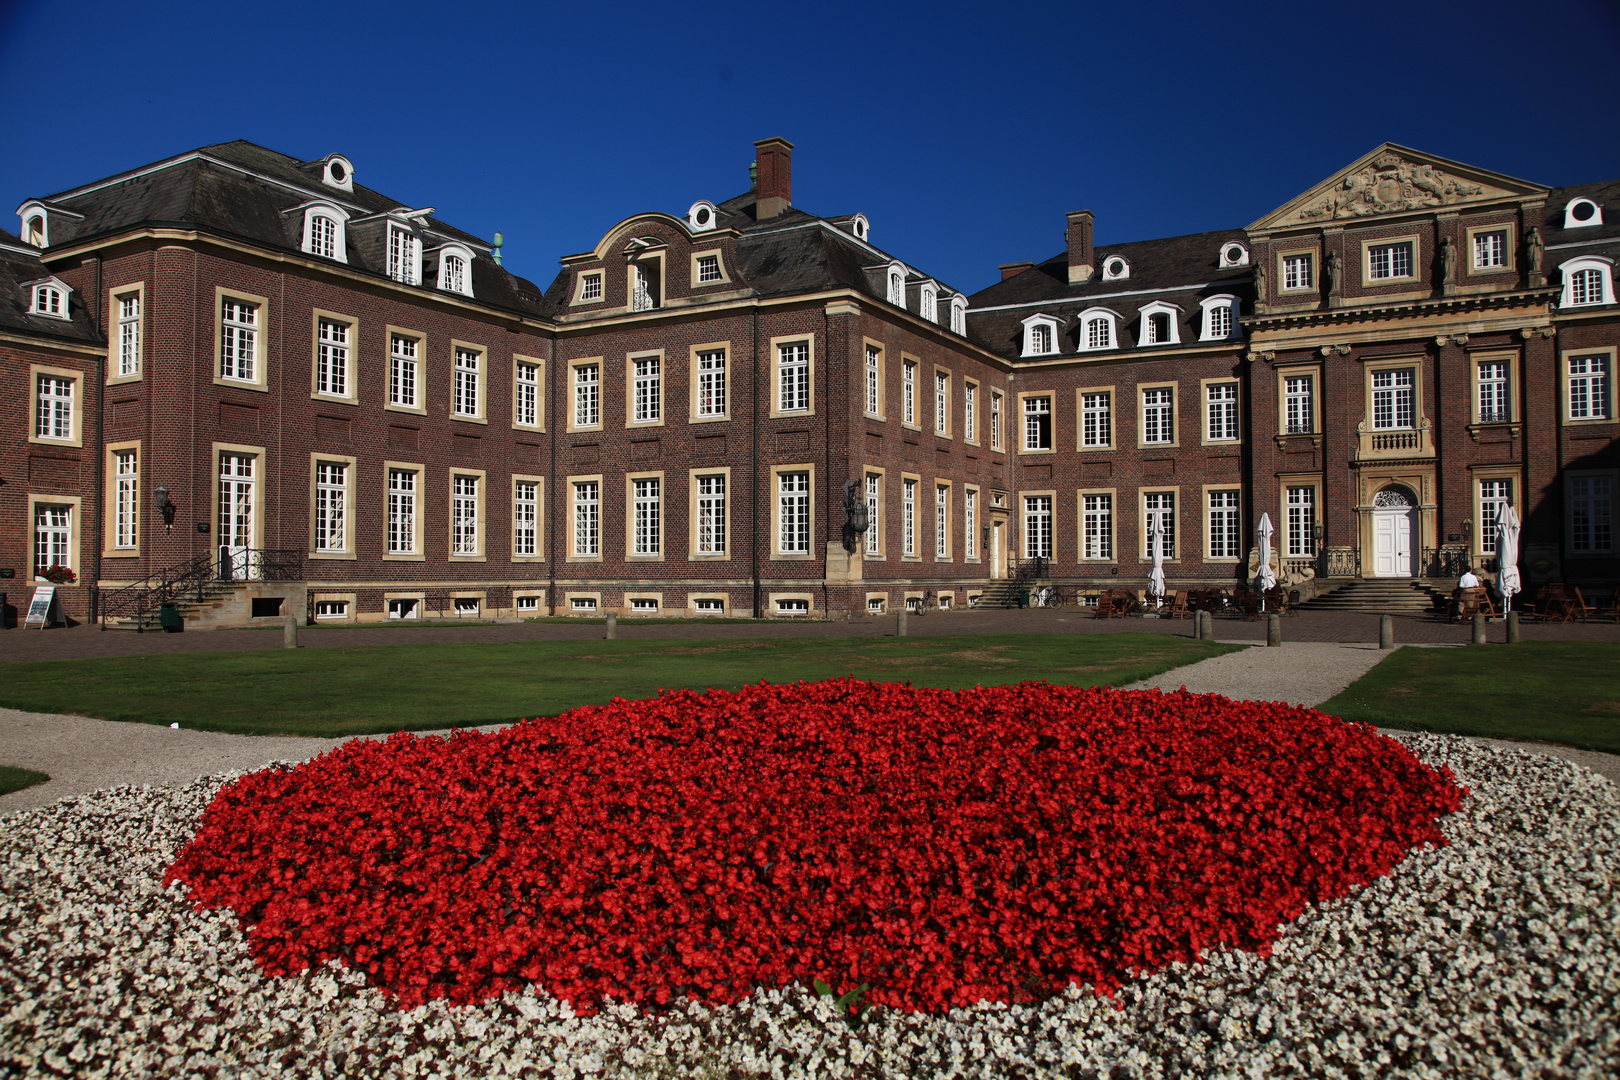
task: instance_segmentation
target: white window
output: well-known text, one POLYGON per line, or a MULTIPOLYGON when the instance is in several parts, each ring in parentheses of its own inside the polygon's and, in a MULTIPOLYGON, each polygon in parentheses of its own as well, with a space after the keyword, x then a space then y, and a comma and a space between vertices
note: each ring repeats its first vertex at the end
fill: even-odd
POLYGON ((334 207, 322 206, 305 210, 304 225, 303 252, 346 263, 346 247, 345 222, 348 215, 334 207))
POLYGON ((390 404, 408 408, 417 408, 418 339, 395 334, 391 340, 390 375, 390 404))
POLYGON ((698 272, 698 280, 699 284, 721 281, 722 277, 719 255, 700 255, 697 260, 698 272))
POLYGON ((1222 247, 1220 255, 1220 264, 1221 268, 1239 267, 1248 265, 1249 259, 1249 251, 1240 243, 1228 243, 1222 247))
POLYGON ((1111 561, 1113 557, 1113 498, 1111 494, 1087 494, 1082 497, 1084 558, 1088 560, 1102 560, 1111 561))
POLYGON ((1090 350, 1113 348, 1113 327, 1112 320, 1105 316, 1098 315, 1087 318, 1085 322, 1085 347, 1090 350))
POLYGON ((1607 476, 1575 476, 1569 480, 1570 501, 1570 551, 1579 554, 1601 554, 1613 551, 1613 479, 1607 476))
POLYGON ((633 548, 631 554, 639 556, 655 556, 661 553, 661 482, 658 477, 632 479, 633 548))
POLYGON ((936 557, 943 558, 949 556, 949 486, 936 484, 936 557))
POLYGON ((1313 557, 1317 554, 1315 537, 1316 507, 1316 490, 1314 486, 1289 486, 1286 493, 1287 505, 1287 553, 1289 557, 1313 557))
POLYGON ((937 322, 937 293, 932 285, 924 284, 920 291, 919 312, 923 318, 931 322, 937 322))
POLYGON ((599 483, 595 481, 582 481, 574 483, 574 521, 573 552, 576 557, 598 556, 600 543, 599 520, 600 505, 599 496, 599 483))
POLYGON ((387 617, 391 620, 413 620, 419 618, 420 608, 420 600, 416 598, 396 598, 387 600, 387 617))
POLYGON ((881 556, 881 475, 868 473, 865 478, 865 498, 868 511, 868 529, 865 535, 865 555, 881 556))
POLYGON ((1566 206, 1563 225, 1565 229, 1601 225, 1603 221, 1602 209, 1592 200, 1587 198, 1572 199, 1566 206))
POLYGON ((539 365, 520 361, 514 361, 514 421, 518 426, 531 427, 538 427, 539 405, 539 365))
POLYGON ((1025 552, 1027 558, 1050 558, 1052 554, 1052 496, 1026 496, 1024 500, 1025 506, 1025 520, 1024 524, 1025 552))
POLYGON ((634 358, 633 363, 633 423, 651 423, 661 420, 661 358, 656 356, 634 358))
POLYGON ((809 611, 809 601, 801 598, 778 598, 775 602, 776 613, 780 615, 807 615, 809 611))
POLYGON ((901 307, 905 307, 905 296, 904 273, 897 268, 889 270, 888 278, 887 301, 901 307))
POLYGON ((454 365, 453 411, 456 416, 476 417, 480 415, 480 353, 459 348, 455 350, 454 365))
POLYGON ((1210 383, 1206 387, 1206 403, 1208 427, 1208 439, 1212 441, 1231 441, 1239 439, 1238 383, 1210 383))
POLYGON ((658 279, 660 264, 645 262, 636 264, 634 268, 634 280, 632 292, 632 309, 637 312, 654 310, 662 306, 658 279))
POLYGON ((1152 492, 1144 495, 1144 552, 1148 552, 1147 539, 1156 524, 1161 534, 1159 544, 1165 559, 1175 559, 1175 496, 1173 492, 1152 492))
POLYGON ((137 451, 132 449, 114 452, 114 547, 120 549, 133 549, 138 546, 139 532, 139 476, 137 451))
POLYGON ((315 619, 347 619, 349 601, 343 600, 321 600, 315 602, 314 609, 315 619))
POLYGON ((584 428, 600 426, 600 366, 595 364, 574 366, 574 422, 576 428, 584 428))
POLYGON ((902 417, 903 423, 914 426, 916 422, 916 375, 917 363, 908 360, 903 362, 902 397, 902 417))
POLYGON ((602 285, 603 277, 600 272, 596 272, 582 275, 580 289, 580 299, 585 302, 602 299, 602 285))
POLYGON ((534 557, 538 551, 539 484, 533 480, 515 480, 514 484, 513 505, 513 556, 534 557))
POLYGON ((1043 322, 1032 324, 1029 328, 1029 336, 1028 355, 1044 355, 1054 352, 1054 336, 1052 324, 1043 322))
POLYGON ((1414 422, 1414 373, 1412 369, 1374 371, 1372 376, 1373 394, 1373 428, 1379 430, 1410 429, 1414 422))
POLYGON ((392 554, 416 554, 417 474, 414 470, 390 469, 388 487, 387 553, 392 554))
POLYGON ((964 558, 971 559, 978 557, 977 517, 978 491, 966 488, 964 498, 964 558))
POLYGON ((950 330, 960 335, 965 335, 966 331, 965 321, 967 309, 967 304, 965 298, 956 295, 951 302, 951 316, 950 330))
POLYGON ((141 293, 133 293, 117 297, 117 319, 116 340, 118 377, 130 377, 140 374, 141 358, 141 293))
POLYGON ((1314 278, 1313 255, 1308 253, 1283 256, 1282 288, 1286 291, 1300 291, 1314 288, 1314 278))
POLYGON ((350 381, 349 359, 350 355, 350 329, 349 324, 323 319, 318 324, 316 387, 317 394, 346 398, 350 381))
POLYGON ((1177 343, 1177 322, 1173 313, 1167 310, 1160 309, 1156 310, 1145 310, 1142 314, 1143 344, 1160 344, 1177 343))
POLYGON ((809 343, 805 341, 782 343, 778 348, 778 406, 780 412, 807 411, 810 407, 809 343))
POLYGON ((991 438, 992 449, 1000 451, 1003 447, 1002 440, 1002 407, 1003 395, 992 390, 990 412, 991 438))
POLYGON ((727 387, 726 354, 724 350, 713 350, 700 353, 698 359, 698 415, 702 417, 720 417, 726 415, 728 406, 727 387))
POLYGON ((24 239, 26 243, 37 248, 43 248, 47 246, 47 225, 45 215, 37 214, 27 219, 24 226, 24 239))
POLYGON ((1485 479, 1480 481, 1480 549, 1484 554, 1495 555, 1498 550, 1498 525, 1504 508, 1512 503, 1512 481, 1505 479, 1485 479))
POLYGON ((447 247, 440 250, 438 281, 438 288, 447 291, 469 296, 473 296, 472 277, 473 254, 469 250, 459 247, 447 247))
POLYGON ((466 475, 455 475, 452 484, 452 532, 451 555, 479 555, 478 486, 478 477, 466 475))
POLYGON ((420 240, 410 229, 391 224, 388 230, 387 275, 396 281, 414 285, 420 283, 420 240))
POLYGON ((53 567, 72 568, 72 551, 70 546, 72 531, 72 506, 38 503, 35 507, 35 559, 36 575, 53 567))
POLYGON ((1506 229, 1475 233, 1473 237, 1473 265, 1475 269, 1504 268, 1507 264, 1507 233, 1506 229))
POLYGON ((964 392, 964 439, 969 442, 976 442, 978 437, 977 432, 977 385, 966 382, 964 392))
POLYGON ((254 383, 257 358, 258 305, 227 297, 222 300, 221 378, 254 383))
POLYGON ((342 552, 346 550, 346 523, 347 465, 335 462, 316 462, 314 549, 319 552, 342 552))
POLYGON ((949 376, 942 372, 935 372, 935 433, 942 436, 949 434, 949 376))
POLYGON ((1024 399, 1024 440, 1023 447, 1026 451, 1051 449, 1053 445, 1052 440, 1052 400, 1050 396, 1030 396, 1024 399))
POLYGON ((74 438, 74 406, 75 380, 64 376, 40 374, 37 379, 36 437, 41 439, 70 440, 74 438))
POLYGON ((1229 340, 1239 336, 1236 331, 1236 322, 1238 301, 1234 297, 1223 295, 1208 298, 1201 302, 1203 310, 1203 331, 1200 340, 1209 341, 1229 340))
POLYGON ((1478 365, 1478 423, 1503 423, 1509 421, 1508 366, 1507 361, 1485 361, 1478 365))
POLYGON ((633 612, 642 613, 656 613, 659 609, 659 600, 655 598, 631 598, 630 607, 633 612))
POLYGON ((868 415, 877 416, 881 414, 881 350, 876 346, 868 344, 866 348, 865 373, 865 410, 868 415))
POLYGON ((1368 247, 1368 277, 1373 280, 1405 278, 1413 275, 1413 243, 1409 241, 1368 247))
POLYGON ((810 493, 808 472, 784 472, 778 474, 779 554, 808 554, 810 550, 810 493))
POLYGON ((514 597, 514 605, 516 611, 523 612, 538 612, 540 596, 534 595, 529 595, 527 596, 518 596, 514 597))
POLYGON ((1314 377, 1309 375, 1285 377, 1285 434, 1308 434, 1314 432, 1314 377))
POLYGON ((1109 447, 1112 441, 1111 420, 1111 403, 1112 395, 1110 390, 1082 393, 1081 400, 1082 446, 1089 448, 1109 447))
POLYGON ((1240 557, 1241 551, 1240 518, 1240 492, 1235 490, 1209 492, 1208 522, 1209 556, 1216 559, 1235 559, 1240 557))
POLYGON ((69 318, 68 307, 65 290, 50 284, 39 284, 32 287, 30 313, 61 319, 69 318))
POLYGON ((1175 442, 1174 423, 1174 389, 1167 387, 1146 389, 1142 390, 1142 443, 1147 444, 1167 445, 1175 442))
POLYGON ((1103 265, 1103 276, 1105 281, 1127 280, 1130 275, 1130 265, 1124 258, 1117 256, 1105 258, 1103 265))
POLYGON ((578 612, 593 612, 597 610, 597 600, 593 597, 571 597, 570 602, 571 610, 578 612))
POLYGON ((867 610, 869 615, 880 615, 884 613, 886 603, 884 599, 879 597, 869 597, 867 601, 867 610))
POLYGON ((1615 302, 1612 279, 1612 263, 1604 257, 1585 257, 1564 262, 1560 267, 1564 282, 1564 289, 1560 303, 1561 307, 1610 304, 1615 302))
POLYGON ((452 601, 452 610, 457 617, 479 616, 481 608, 481 599, 476 597, 455 597, 452 601))
POLYGON ((693 600, 694 610, 700 613, 723 614, 725 610, 725 603, 724 599, 708 598, 702 598, 693 600))
POLYGON ((1569 396, 1568 419, 1573 420, 1607 419, 1609 415, 1608 356, 1604 354, 1569 358, 1568 392, 1569 396))
POLYGON ((697 481, 697 550, 700 555, 723 555, 727 549, 727 537, 726 476, 722 474, 698 476, 697 481))
POLYGON ((902 511, 902 550, 905 557, 913 557, 917 554, 916 539, 916 509, 917 481, 913 479, 904 479, 903 484, 902 511))

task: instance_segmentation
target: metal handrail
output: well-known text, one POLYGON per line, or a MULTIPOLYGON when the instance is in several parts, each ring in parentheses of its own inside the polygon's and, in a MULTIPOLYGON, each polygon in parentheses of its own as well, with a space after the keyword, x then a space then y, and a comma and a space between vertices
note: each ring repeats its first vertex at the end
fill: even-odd
POLYGON ((145 618, 166 603, 182 599, 199 603, 207 599, 210 588, 254 580, 299 580, 303 577, 304 553, 297 550, 273 549, 238 549, 220 548, 218 552, 197 556, 180 564, 163 568, 140 581, 100 596, 99 614, 101 626, 105 629, 109 618, 135 617, 138 631, 142 631, 145 618))

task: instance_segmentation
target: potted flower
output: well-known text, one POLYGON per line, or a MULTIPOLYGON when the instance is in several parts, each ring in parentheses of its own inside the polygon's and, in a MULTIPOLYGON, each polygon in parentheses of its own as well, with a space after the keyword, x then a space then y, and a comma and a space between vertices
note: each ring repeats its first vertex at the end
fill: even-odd
POLYGON ((36 568, 36 578, 42 578, 49 582, 57 584, 73 584, 76 580, 76 573, 69 567, 57 564, 36 568))

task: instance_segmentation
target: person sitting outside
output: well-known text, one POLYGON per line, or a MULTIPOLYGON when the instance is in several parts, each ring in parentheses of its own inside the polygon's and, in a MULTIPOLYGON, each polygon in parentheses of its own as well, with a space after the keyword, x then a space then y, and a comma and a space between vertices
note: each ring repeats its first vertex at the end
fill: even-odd
POLYGON ((1475 574, 1473 568, 1466 568, 1458 583, 1458 589, 1468 589, 1481 587, 1481 579, 1475 574))

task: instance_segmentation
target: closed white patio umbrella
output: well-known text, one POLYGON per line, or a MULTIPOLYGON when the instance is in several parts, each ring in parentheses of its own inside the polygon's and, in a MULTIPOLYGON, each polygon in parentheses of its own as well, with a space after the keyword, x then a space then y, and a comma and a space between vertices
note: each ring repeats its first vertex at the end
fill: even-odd
POLYGON ((1262 513, 1258 529, 1259 564, 1255 580, 1255 584, 1262 593, 1268 592, 1276 586, 1277 580, 1271 568, 1271 541, 1274 534, 1274 528, 1267 513, 1262 513))
POLYGON ((1164 555, 1161 529, 1156 516, 1150 527, 1149 540, 1153 563, 1147 593, 1156 602, 1166 594, 1165 577, 1163 566, 1164 555))
POLYGON ((1504 615, 1510 609, 1512 596, 1522 590, 1521 580, 1518 567, 1520 522, 1511 505, 1504 505, 1497 522, 1498 587, 1502 600, 1502 611, 1504 615))

